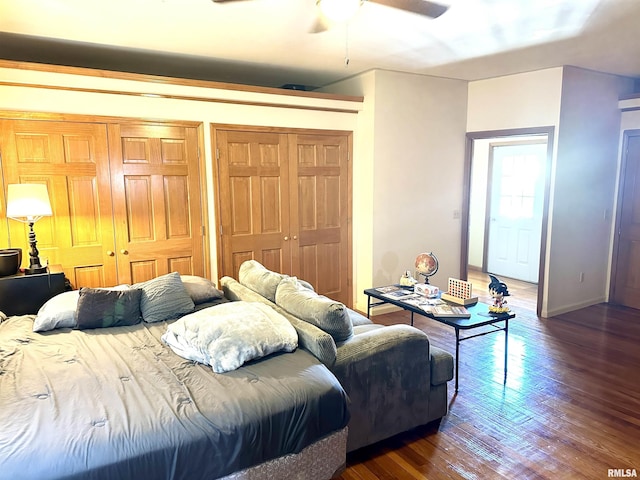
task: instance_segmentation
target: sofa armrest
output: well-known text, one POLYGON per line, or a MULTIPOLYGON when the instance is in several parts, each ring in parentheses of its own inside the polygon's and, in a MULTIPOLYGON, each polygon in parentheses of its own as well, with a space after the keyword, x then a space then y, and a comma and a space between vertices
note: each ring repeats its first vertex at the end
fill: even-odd
POLYGON ((373 356, 385 355, 401 346, 403 350, 409 348, 417 349, 414 353, 428 365, 429 359, 429 339, 425 333, 413 327, 406 325, 399 325, 385 326, 373 324, 370 328, 359 329, 359 333, 354 335, 347 340, 338 344, 338 352, 336 364, 356 362, 368 359, 373 356))
POLYGON ((358 333, 348 340, 339 344, 336 362, 331 369, 351 399, 351 419, 349 429, 348 452, 434 420, 430 415, 429 403, 431 384, 431 360, 429 339, 425 333, 407 325, 379 326, 358 327, 358 333))
POLYGON ((453 372, 454 364, 452 354, 432 345, 430 349, 431 385, 439 385, 447 382, 453 379, 453 372))
POLYGON ((260 302, 268 305, 286 318, 291 323, 298 333, 298 342, 300 347, 305 349, 314 355, 320 361, 328 367, 333 366, 336 360, 337 349, 334 341, 331 335, 309 323, 303 321, 293 316, 281 308, 258 293, 243 285, 233 278, 225 276, 220 281, 221 286, 226 298, 232 301, 247 301, 260 302))

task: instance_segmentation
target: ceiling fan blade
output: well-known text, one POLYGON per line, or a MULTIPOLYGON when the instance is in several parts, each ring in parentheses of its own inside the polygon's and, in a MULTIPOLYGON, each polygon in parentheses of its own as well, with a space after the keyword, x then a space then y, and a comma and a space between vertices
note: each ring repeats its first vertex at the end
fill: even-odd
POLYGON ((316 18, 312 26, 310 27, 309 32, 313 34, 317 33, 321 33, 326 31, 330 29, 331 23, 327 17, 319 10, 318 10, 316 18))
POLYGON ((317 33, 321 33, 326 31, 329 30, 329 25, 328 23, 322 16, 318 16, 312 26, 310 27, 309 32, 313 34, 317 33))
POLYGON ((366 0, 372 3, 375 3, 406 11, 433 18, 436 18, 446 12, 449 7, 433 2, 425 0, 366 0))

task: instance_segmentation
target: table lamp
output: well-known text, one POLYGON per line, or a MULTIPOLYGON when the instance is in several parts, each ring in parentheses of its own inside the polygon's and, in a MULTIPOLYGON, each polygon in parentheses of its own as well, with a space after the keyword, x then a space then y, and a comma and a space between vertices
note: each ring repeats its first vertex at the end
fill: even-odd
POLYGON ((34 223, 43 217, 52 215, 52 211, 47 189, 46 185, 42 184, 8 184, 7 201, 7 206, 6 217, 29 224, 30 265, 29 268, 25 268, 25 274, 34 274, 46 272, 46 266, 40 265, 39 253, 36 246, 37 242, 35 233, 33 227, 34 223))

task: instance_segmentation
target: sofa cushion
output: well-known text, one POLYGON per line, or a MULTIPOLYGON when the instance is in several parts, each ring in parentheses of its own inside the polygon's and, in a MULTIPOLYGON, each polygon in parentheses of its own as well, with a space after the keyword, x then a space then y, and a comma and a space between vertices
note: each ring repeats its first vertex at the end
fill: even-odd
POLYGON ((312 324, 331 335, 336 342, 344 341, 351 337, 353 333, 352 323, 346 307, 341 303, 320 295, 300 284, 295 277, 289 277, 281 280, 277 287, 275 298, 276 304, 298 318, 312 324))
POLYGON ((243 285, 258 293, 272 302, 275 302, 276 290, 282 279, 288 276, 271 271, 255 260, 249 260, 242 263, 239 269, 238 280, 243 285))

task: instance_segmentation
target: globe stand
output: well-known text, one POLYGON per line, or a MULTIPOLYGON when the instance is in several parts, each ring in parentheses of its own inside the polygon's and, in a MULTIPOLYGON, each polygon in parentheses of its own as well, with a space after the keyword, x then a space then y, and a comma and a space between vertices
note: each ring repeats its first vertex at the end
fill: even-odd
POLYGON ((424 274, 420 272, 417 272, 418 275, 424 277, 424 284, 430 284, 429 280, 429 276, 431 275, 424 274))

